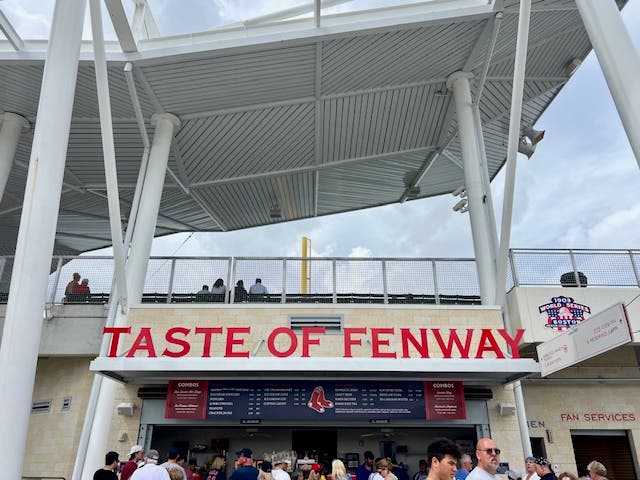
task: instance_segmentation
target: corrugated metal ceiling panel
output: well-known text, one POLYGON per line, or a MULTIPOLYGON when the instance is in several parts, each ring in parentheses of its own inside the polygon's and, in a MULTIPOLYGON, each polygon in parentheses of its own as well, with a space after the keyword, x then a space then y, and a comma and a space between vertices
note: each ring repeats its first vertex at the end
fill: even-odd
POLYGON ((444 156, 440 155, 435 160, 428 173, 419 184, 421 190, 421 194, 427 194, 431 196, 450 192, 464 184, 464 174, 462 169, 444 156))
POLYGON ((319 177, 318 214, 324 214, 336 211, 346 211, 361 208, 365 205, 380 205, 398 201, 405 189, 406 183, 415 176, 425 159, 425 154, 409 154, 383 160, 366 161, 334 168, 321 170, 319 177))
MULTIPOLYGON (((526 74, 530 77, 541 77, 546 76, 559 77, 566 76, 566 67, 569 61, 575 58, 583 58, 591 48, 590 43, 577 11, 548 11, 532 13, 530 29, 529 48, 527 56, 526 74)), ((506 77, 513 76, 514 46, 516 42, 518 14, 506 15, 502 23, 496 46, 489 71, 489 77, 506 77)))
MULTIPOLYGON (((67 170, 84 184, 96 184, 101 185, 105 184, 104 163, 102 152, 102 142, 100 130, 100 125, 98 121, 72 122, 68 148, 67 165, 67 170)), ((119 121, 113 123, 117 164, 118 180, 121 185, 134 185, 138 175, 140 162, 143 152, 143 146, 137 124, 133 121, 119 121)), ((153 136, 153 128, 148 124, 149 135, 153 136)))
POLYGON ((187 177, 193 182, 198 182, 265 172, 283 170, 312 164, 314 157, 314 104, 310 103, 277 108, 210 117, 186 122, 177 135, 177 142, 184 164, 187 177))
POLYGON ((434 145, 443 127, 447 104, 446 97, 437 94, 441 86, 430 85, 333 99, 324 102, 322 153, 322 162, 326 163, 351 158, 357 158, 425 147, 434 145))
MULTIPOLYGON (((512 90, 512 81, 491 81, 486 83, 480 107, 483 123, 494 121, 500 117, 509 115, 510 111, 510 98, 512 90)), ((523 96, 523 104, 527 104, 549 91, 556 91, 559 87, 558 82, 547 81, 527 80, 524 85, 523 96)))
POLYGON ((198 192, 205 202, 212 208, 226 230, 232 230, 302 218, 313 216, 314 179, 314 172, 307 172, 279 177, 262 178, 249 182, 222 184, 204 188, 199 188, 198 192), (270 216, 271 208, 278 206, 283 215, 282 219, 275 219, 270 216))
POLYGON ((312 96, 315 91, 315 44, 294 47, 265 50, 233 55, 204 57, 197 60, 172 62, 159 65, 142 67, 142 71, 153 89, 158 99, 165 109, 181 115, 198 112, 219 110, 256 104, 267 103, 312 96))
MULTIPOLYGON (((92 118, 99 117, 98 103, 96 86, 95 69, 92 64, 82 63, 78 70, 73 116, 77 118, 87 117, 92 118)), ((122 67, 108 67, 109 90, 111 105, 112 118, 134 118, 135 116, 129 92, 122 67)), ((137 93, 143 113, 148 119, 154 110, 141 85, 137 84, 137 93)))
POLYGON ((383 86, 399 85, 436 78, 442 79, 463 66, 470 53, 485 22, 480 20, 475 22, 445 24, 427 27, 331 40, 324 43, 322 47, 322 94, 328 94, 361 90, 383 86))
POLYGON ((29 64, 24 65, 16 63, 12 63, 8 64, 4 63, 0 69, 0 110, 14 112, 24 116, 31 117, 35 116, 37 111, 39 94, 41 86, 44 64, 37 65, 29 64))

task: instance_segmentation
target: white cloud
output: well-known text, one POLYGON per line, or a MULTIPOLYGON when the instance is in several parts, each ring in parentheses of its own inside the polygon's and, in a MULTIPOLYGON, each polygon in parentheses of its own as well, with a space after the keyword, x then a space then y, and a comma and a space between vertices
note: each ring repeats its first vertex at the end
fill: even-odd
POLYGON ((373 253, 372 252, 369 248, 361 246, 358 246, 353 248, 349 254, 348 257, 353 258, 366 258, 373 257, 373 253))

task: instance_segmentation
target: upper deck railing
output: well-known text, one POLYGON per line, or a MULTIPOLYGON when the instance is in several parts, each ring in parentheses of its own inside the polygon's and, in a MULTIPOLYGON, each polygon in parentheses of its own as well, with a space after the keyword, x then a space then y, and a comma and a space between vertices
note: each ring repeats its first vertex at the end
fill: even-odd
MULTIPOLYGON (((143 303, 182 303, 189 302, 242 303, 247 302, 280 303, 476 304, 480 303, 478 279, 474 258, 355 258, 211 257, 152 257, 149 261, 144 288, 143 303), (252 295, 237 294, 232 287, 239 280, 244 280, 246 291, 259 277, 269 293, 252 295), (211 288, 218 277, 222 279, 227 290, 225 294, 198 294, 204 284, 211 288)), ((640 287, 640 250, 575 250, 515 249, 510 251, 510 266, 506 285, 508 290, 515 286, 574 286, 640 287)), ((112 285, 113 257, 82 256, 63 256, 52 259, 46 303, 107 303, 112 285), (64 291, 74 272, 89 280, 91 295, 65 295, 64 291)), ((6 302, 13 257, 0 257, 0 301, 6 302)))

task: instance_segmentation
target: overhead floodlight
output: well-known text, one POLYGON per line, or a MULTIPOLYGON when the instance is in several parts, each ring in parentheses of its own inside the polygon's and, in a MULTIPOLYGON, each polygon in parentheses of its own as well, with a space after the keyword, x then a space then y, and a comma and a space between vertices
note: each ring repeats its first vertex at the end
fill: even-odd
POLYGON ((567 75, 567 76, 571 77, 575 72, 582 64, 582 60, 578 58, 573 58, 567 65, 565 71, 567 75))
POLYGON ((455 197, 461 196, 459 197, 466 197, 466 189, 465 185, 462 185, 455 190, 451 194, 455 197))
POLYGON ((522 136, 518 144, 518 152, 523 154, 530 158, 535 153, 536 144, 533 144, 526 136, 522 136))
POLYGON ((463 198, 460 200, 452 207, 453 211, 459 211, 463 214, 466 210, 468 202, 466 198, 463 198), (466 209, 463 211, 461 210, 466 209))
POLYGON ((530 126, 523 129, 523 135, 529 138, 529 139, 534 146, 544 138, 545 132, 544 130, 537 130, 530 126))

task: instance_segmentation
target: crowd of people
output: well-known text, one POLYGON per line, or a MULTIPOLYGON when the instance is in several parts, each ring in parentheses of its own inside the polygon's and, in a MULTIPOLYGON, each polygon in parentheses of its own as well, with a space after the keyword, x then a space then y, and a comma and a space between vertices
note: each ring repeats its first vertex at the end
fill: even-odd
MULTIPOLYGON (((491 438, 482 438, 477 443, 475 451, 477 462, 474 468, 472 457, 462 452, 456 443, 446 438, 433 440, 426 448, 426 459, 420 460, 417 472, 410 478, 405 468, 392 462, 390 458, 375 458, 371 451, 364 452, 364 461, 356 470, 354 475, 350 474, 341 459, 334 459, 329 466, 318 463, 308 464, 289 473, 290 461, 280 454, 274 454, 269 460, 265 459, 258 463, 254 461, 252 449, 244 448, 236 452, 236 468, 228 480, 461 480, 504 480, 505 476, 510 480, 578 480, 577 476, 569 471, 556 474, 550 459, 530 457, 525 458, 525 475, 514 469, 506 471, 501 470, 500 449, 491 438)), ((129 459, 121 468, 119 480, 227 480, 226 469, 226 459, 220 455, 215 456, 207 467, 198 465, 196 458, 190 459, 186 467, 178 449, 173 448, 169 450, 166 462, 160 464, 160 456, 157 450, 144 451, 143 446, 135 445, 130 450, 129 459)), ((95 472, 93 480, 118 480, 117 472, 120 465, 118 453, 111 451, 106 454, 104 466, 95 472)), ((586 480, 606 480, 607 471, 603 464, 593 460, 587 466, 586 480)))
MULTIPOLYGON (((89 285, 89 279, 85 278, 81 280, 81 276, 78 272, 74 272, 72 278, 65 288, 65 296, 62 302, 66 303, 74 301, 83 300, 82 296, 90 296, 91 292, 89 285)), ((256 278, 255 283, 249 288, 249 292, 245 289, 243 280, 238 280, 234 289, 234 298, 236 302, 246 301, 249 295, 264 295, 268 294, 268 290, 262 283, 262 278, 256 278)), ((201 290, 197 292, 196 300, 200 295, 219 295, 226 296, 227 292, 227 288, 222 278, 218 278, 213 284, 211 288, 206 284, 202 286, 201 290)))
MULTIPOLYGON (((268 290, 262 283, 262 278, 256 278, 255 283, 250 287, 248 292, 245 288, 243 280, 238 280, 234 288, 234 301, 239 302, 246 301, 249 295, 264 295, 268 294, 268 290)), ((226 295, 227 291, 227 288, 222 278, 218 278, 210 289, 208 285, 203 285, 201 290, 196 295, 205 295, 209 294, 220 295, 226 295)))

